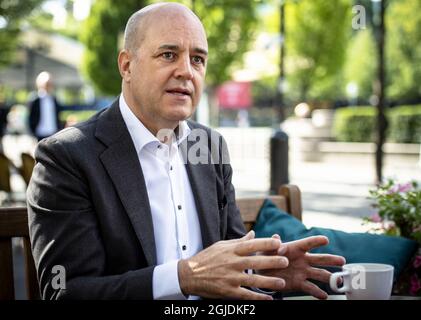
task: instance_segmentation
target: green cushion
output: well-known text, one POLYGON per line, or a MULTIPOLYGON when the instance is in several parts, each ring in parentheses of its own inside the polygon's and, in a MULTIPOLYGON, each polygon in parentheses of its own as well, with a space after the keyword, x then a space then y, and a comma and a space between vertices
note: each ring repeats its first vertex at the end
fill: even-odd
POLYGON ((389 264, 395 266, 395 278, 398 277, 413 255, 417 247, 417 242, 401 237, 396 237, 363 233, 349 233, 337 230, 321 228, 312 228, 308 229, 296 218, 281 210, 271 201, 268 198, 264 203, 258 215, 254 229, 257 237, 269 237, 276 233, 281 236, 282 241, 286 242, 316 235, 323 235, 328 237, 330 243, 326 246, 317 248, 311 251, 314 253, 326 253, 340 255, 345 257, 347 263, 360 263, 365 262, 389 264))

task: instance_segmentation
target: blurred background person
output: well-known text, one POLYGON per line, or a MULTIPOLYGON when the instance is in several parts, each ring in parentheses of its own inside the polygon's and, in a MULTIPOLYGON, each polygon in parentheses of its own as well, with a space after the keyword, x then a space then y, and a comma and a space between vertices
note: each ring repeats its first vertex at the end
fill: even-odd
POLYGON ((34 99, 29 102, 29 127, 32 133, 39 141, 53 134, 61 129, 59 118, 59 113, 61 108, 57 101, 56 97, 52 95, 53 89, 53 84, 51 74, 43 70, 36 78, 37 94, 34 99))
POLYGON ((3 137, 5 133, 7 125, 7 116, 10 110, 10 106, 7 104, 6 97, 3 86, 0 82, 0 152, 3 152, 3 137))

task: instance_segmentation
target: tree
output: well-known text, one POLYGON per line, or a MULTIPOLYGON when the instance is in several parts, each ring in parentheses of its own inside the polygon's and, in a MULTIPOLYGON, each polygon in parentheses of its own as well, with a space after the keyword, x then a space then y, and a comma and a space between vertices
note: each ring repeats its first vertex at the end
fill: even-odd
POLYGON ((387 71, 388 78, 387 95, 389 99, 405 103, 419 100, 421 97, 421 49, 419 45, 421 42, 421 30, 419 26, 421 25, 421 2, 417 0, 390 1, 386 17, 386 21, 388 28, 388 33, 386 41, 387 71))
POLYGON ((115 95, 119 93, 121 89, 121 80, 117 65, 117 61, 119 46, 123 35, 126 22, 133 12, 145 6, 146 2, 142 0, 125 0, 124 4, 111 0, 101 0, 95 2, 92 7, 90 16, 85 22, 81 35, 81 41, 85 44, 86 49, 82 66, 83 71, 93 83, 97 90, 106 94, 115 95))
MULTIPOLYGON (((386 83, 386 99, 400 104, 420 101, 421 95, 419 83, 421 83, 421 50, 417 44, 421 42, 421 30, 418 25, 421 25, 421 2, 417 0, 389 0, 386 15, 386 24, 388 31, 386 35, 385 44, 386 68, 387 72, 386 83)), ((348 52, 349 53, 346 66, 346 75, 347 81, 352 81, 357 83, 362 97, 368 97, 372 92, 372 81, 375 77, 375 70, 378 60, 375 54, 375 39, 372 32, 373 9, 371 0, 358 0, 366 8, 367 30, 363 30, 357 31, 352 40, 348 52)))
POLYGON ((287 69, 287 79, 290 85, 290 92, 297 92, 297 99, 304 100, 311 98, 334 98, 341 94, 342 90, 341 81, 341 72, 345 59, 346 48, 349 37, 351 18, 351 0, 326 1, 322 0, 303 0, 296 3, 289 3, 286 8, 286 43, 288 54, 286 65, 287 69))
POLYGON ((233 68, 237 66, 242 60, 242 55, 249 48, 250 42, 254 36, 253 31, 256 25, 256 1, 233 0, 229 1, 219 0, 207 0, 197 1, 194 1, 194 11, 202 21, 207 33, 210 56, 209 57, 207 71, 207 84, 211 86, 217 85, 230 78, 233 68))
POLYGON ((0 59, 0 67, 3 67, 13 61, 13 56, 18 44, 20 30, 22 19, 32 12, 31 11, 43 2, 43 0, 9 1, 11 0, 0 0, 0 46, 1 50, 0 59))
MULTIPOLYGON (((177 1, 191 7, 202 21, 207 32, 210 55, 207 70, 207 83, 212 86, 216 85, 229 78, 232 69, 235 64, 241 61, 242 53, 245 52, 253 35, 253 27, 256 21, 255 14, 256 1, 230 0, 232 1, 212 0, 190 1, 177 1)), ((87 49, 83 64, 83 70, 93 82, 98 90, 104 93, 112 95, 118 94, 121 89, 121 79, 117 69, 118 40, 124 31, 125 24, 132 13, 147 4, 146 1, 134 0, 126 0, 123 4, 110 0, 101 0, 94 3, 90 16, 87 20, 81 38, 87 49)))
POLYGON ((377 63, 375 39, 371 30, 367 28, 364 30, 358 30, 351 40, 348 47, 345 68, 345 77, 346 83, 356 83, 358 90, 358 98, 368 101, 373 92, 373 80, 375 76, 376 67, 377 63))

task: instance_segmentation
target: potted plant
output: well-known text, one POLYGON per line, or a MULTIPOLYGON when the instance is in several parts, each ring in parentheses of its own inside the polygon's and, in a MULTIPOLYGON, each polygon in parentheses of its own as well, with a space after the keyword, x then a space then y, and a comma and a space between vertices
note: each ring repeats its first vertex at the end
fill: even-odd
MULTIPOLYGON (((399 183, 389 178, 386 182, 369 191, 370 193, 370 199, 374 200, 373 207, 377 210, 375 214, 369 218, 365 218, 365 223, 369 223, 372 231, 392 236, 401 236, 418 242, 421 249, 421 190, 417 182, 413 181, 406 183, 399 183)), ((421 296, 421 250, 419 248, 412 260, 395 285, 395 293, 400 294, 408 294, 421 296)))

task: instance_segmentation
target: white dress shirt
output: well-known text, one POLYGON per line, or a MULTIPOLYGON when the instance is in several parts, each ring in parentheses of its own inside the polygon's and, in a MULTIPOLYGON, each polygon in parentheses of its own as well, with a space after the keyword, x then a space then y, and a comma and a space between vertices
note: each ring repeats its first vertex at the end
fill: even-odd
POLYGON ((55 102, 52 96, 44 92, 39 92, 40 106, 40 117, 39 122, 35 130, 36 131, 36 135, 40 137, 44 137, 49 136, 53 134, 58 131, 56 120, 55 102))
MULTIPOLYGON (((185 121, 179 122, 179 138, 168 145, 160 142, 142 123, 134 114, 128 106, 122 93, 119 100, 120 110, 135 146, 145 181, 151 210, 156 248, 157 264, 153 273, 153 299, 186 299, 180 288, 178 278, 178 261, 192 256, 203 249, 200 226, 195 203, 191 187, 181 153, 178 147, 181 142, 186 139, 191 130, 185 121)), ((189 300, 197 297, 190 296, 189 300)))

